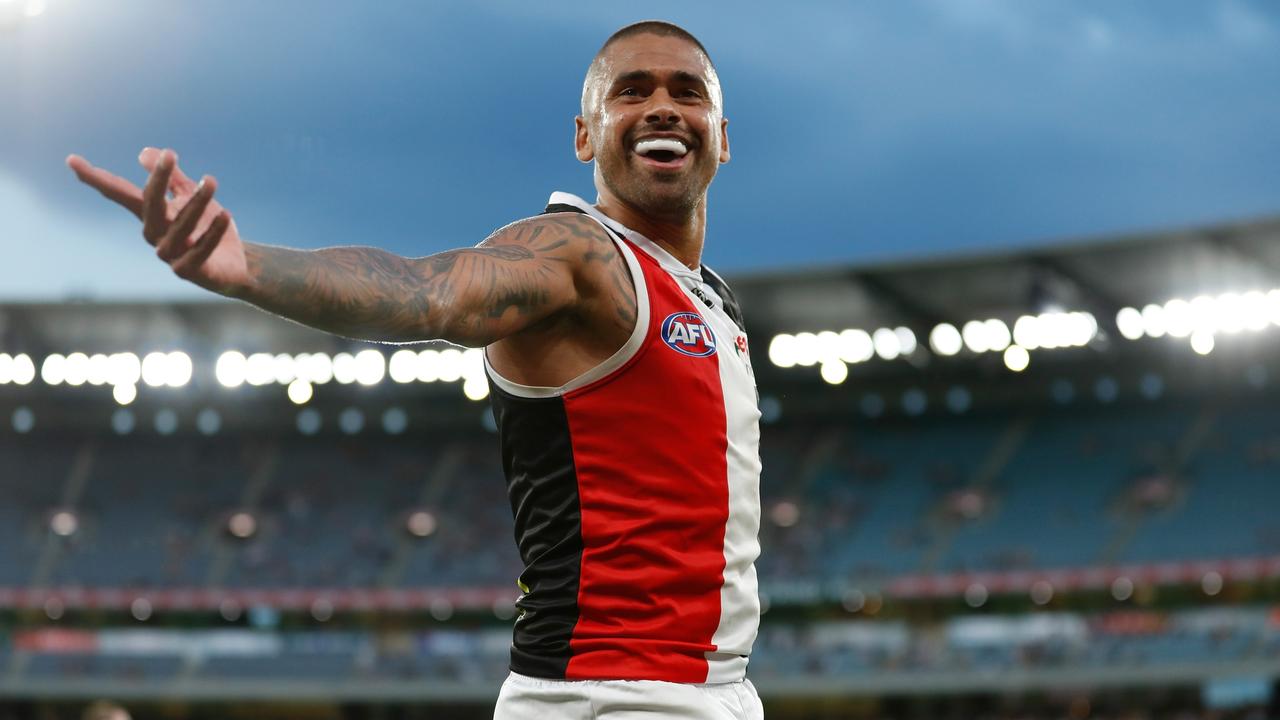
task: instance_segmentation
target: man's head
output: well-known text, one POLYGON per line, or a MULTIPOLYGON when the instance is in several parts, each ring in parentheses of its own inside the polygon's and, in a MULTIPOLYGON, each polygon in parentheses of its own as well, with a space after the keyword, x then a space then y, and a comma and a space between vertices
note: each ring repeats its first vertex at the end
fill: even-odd
POLYGON ((646 21, 624 27, 611 36, 596 55, 587 72, 582 95, 582 115, 576 118, 576 150, 579 160, 596 163, 595 177, 598 190, 658 217, 681 220, 704 202, 706 190, 721 163, 730 160, 722 95, 716 71, 705 49, 695 37, 676 25, 659 21, 646 21))

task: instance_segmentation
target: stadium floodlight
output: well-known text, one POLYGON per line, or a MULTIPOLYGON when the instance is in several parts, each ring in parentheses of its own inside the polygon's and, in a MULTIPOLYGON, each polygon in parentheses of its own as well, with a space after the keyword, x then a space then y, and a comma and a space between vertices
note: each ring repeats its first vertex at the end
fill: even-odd
POLYGON ((965 345, 971 352, 980 354, 986 352, 990 349, 990 345, 988 337, 988 329, 986 325, 983 321, 973 320, 965 323, 962 329, 962 337, 965 345))
POLYGON ((275 357, 268 353, 253 353, 247 359, 245 370, 245 381, 255 387, 267 385, 275 381, 275 357))
POLYGON ((386 360, 383 354, 378 350, 370 348, 359 351, 355 357, 356 380, 360 385, 369 386, 378 384, 386 376, 386 360))
POLYGON ((122 406, 132 403, 137 398, 137 388, 135 384, 129 383, 121 383, 113 386, 112 394, 115 401, 122 406))
POLYGON ((306 403, 313 397, 313 390, 312 386, 308 381, 301 379, 296 379, 288 385, 287 394, 290 400, 297 405, 301 405, 306 403))
POLYGON ((1008 369, 1014 372, 1022 372, 1029 366, 1030 354, 1025 348, 1015 344, 1007 347, 1003 354, 1004 363, 1008 369))
POLYGON ((73 352, 66 357, 66 361, 64 382, 68 385, 73 386, 79 386, 85 383, 88 379, 89 367, 89 358, 85 353, 79 352, 73 352))
POLYGON ((458 350, 454 348, 448 348, 440 351, 438 358, 438 376, 440 381, 447 382, 455 382, 461 379, 464 368, 462 353, 458 350))
POLYGON ((407 349, 401 349, 394 352, 391 356, 388 363, 388 374, 394 382, 402 384, 410 383, 417 379, 418 352, 407 349))
POLYGON ((820 361, 820 347, 818 339, 814 333, 802 332, 794 335, 794 354, 795 364, 804 367, 811 367, 820 361))
POLYGON ((246 379, 248 360, 242 353, 233 350, 223 352, 215 363, 215 377, 222 386, 229 388, 240 387, 246 379))
POLYGON ((893 329, 885 328, 879 328, 872 335, 873 344, 877 355, 885 360, 893 360, 901 354, 902 350, 902 346, 897 333, 893 329))
POLYGON ((480 380, 486 380, 486 375, 484 365, 484 351, 479 348, 469 348, 462 352, 463 360, 463 371, 462 375, 465 381, 474 378, 480 380))
POLYGON ((1270 324, 1270 320, 1267 295, 1259 291, 1248 291, 1241 296, 1241 319, 1243 327, 1248 330, 1256 332, 1266 329, 1270 324))
POLYGON ((839 357, 843 362, 853 364, 869 361, 875 352, 874 343, 870 334, 860 329, 846 329, 840 333, 837 344, 839 357))
POLYGON ((11 379, 16 384, 25 386, 33 382, 36 372, 34 363, 30 356, 24 353, 15 357, 13 361, 13 367, 11 379))
POLYGON ((77 515, 73 512, 69 510, 60 510, 50 515, 49 526, 51 531, 55 534, 61 537, 69 537, 77 531, 79 527, 79 521, 77 515))
POLYGON ((439 380, 439 351, 432 349, 426 349, 418 352, 417 365, 417 378, 419 382, 434 382, 439 380))
POLYGON ((906 327, 896 327, 893 331, 898 340, 901 355, 906 356, 910 355, 915 352, 918 345, 917 339, 913 331, 906 327))
MULTIPOLYGON (((1196 329, 1191 306, 1186 300, 1175 298, 1170 300, 1163 305, 1163 333, 1175 338, 1185 338, 1191 335, 1196 329)), ((1160 334, 1152 334, 1149 330, 1148 335, 1159 338, 1160 334)))
POLYGON ((793 335, 782 333, 774 336, 769 344, 768 355, 770 360, 777 368, 790 368, 796 366, 796 343, 793 335))
POLYGON ((274 378, 275 382, 281 385, 289 385, 298 377, 298 373, 294 357, 286 353, 281 353, 274 356, 273 363, 274 378))
POLYGON ((437 530, 437 521, 433 514, 424 510, 417 510, 408 515, 406 521, 406 530, 415 537, 424 538, 431 536, 437 530))
POLYGON ((1142 310, 1142 315, 1145 333, 1148 337, 1157 338, 1164 336, 1167 330, 1164 307, 1156 304, 1148 304, 1142 310))
POLYGON ((14 369, 14 358, 6 353, 0 353, 0 385, 7 384, 12 381, 14 369))
POLYGON ((325 384, 333 380, 333 367, 332 360, 326 353, 299 354, 295 359, 298 378, 306 380, 313 385, 325 384))
POLYGON ((1210 332, 1201 331, 1197 331, 1192 334, 1190 342, 1192 348, 1198 355, 1209 355, 1214 349, 1216 344, 1214 335, 1210 332))
POLYGON ((187 353, 180 351, 167 353, 164 370, 164 385, 175 388, 186 386, 190 381, 193 373, 193 366, 191 358, 187 353))
POLYGON ((47 385, 54 386, 61 384, 65 378, 65 358, 63 355, 54 353, 46 357, 41 367, 41 378, 47 385))
POLYGON ((107 355, 99 353, 95 353, 88 358, 87 377, 87 381, 90 385, 97 386, 101 386, 107 381, 109 372, 109 359, 107 355))
POLYGON ((344 352, 334 355, 332 365, 334 380, 343 385, 354 383, 356 379, 356 366, 354 356, 349 353, 344 352))
MULTIPOLYGON (((168 356, 161 352, 151 352, 144 357, 142 363, 142 381, 152 387, 160 387, 166 383, 167 373, 168 356)), ((68 366, 70 367, 72 359, 68 356, 68 366)))
POLYGON ((839 359, 832 359, 823 362, 820 369, 820 373, 823 380, 829 384, 834 385, 842 384, 848 378, 848 368, 846 364, 839 359))
POLYGON ((1273 325, 1280 326, 1280 289, 1273 289, 1266 294, 1266 300, 1267 314, 1270 320, 1273 325))
POLYGON ((963 346, 963 341, 959 330, 954 326, 948 323, 941 323, 934 327, 929 336, 930 347, 936 353, 943 356, 955 356, 963 346))
POLYGON ((841 344, 839 335, 833 331, 827 330, 816 333, 818 346, 819 358, 820 362, 825 362, 831 359, 839 357, 841 344))
POLYGON ((489 387, 487 381, 483 378, 472 377, 465 380, 463 384, 463 393, 469 400, 478 401, 485 399, 489 394, 489 387))
POLYGON ((1131 341, 1138 340, 1144 336, 1144 332, 1143 321, 1141 311, 1131 307, 1126 307, 1117 312, 1116 321, 1116 325, 1122 336, 1131 341))
POLYGON ((107 366, 108 366, 106 382, 111 385, 133 385, 141 381, 141 360, 137 355, 131 352, 115 353, 108 357, 107 366))
POLYGON ((1007 325, 1002 321, 998 319, 989 319, 984 322, 987 344, 991 351, 996 352, 1004 351, 1011 343, 1012 338, 1011 333, 1007 325))

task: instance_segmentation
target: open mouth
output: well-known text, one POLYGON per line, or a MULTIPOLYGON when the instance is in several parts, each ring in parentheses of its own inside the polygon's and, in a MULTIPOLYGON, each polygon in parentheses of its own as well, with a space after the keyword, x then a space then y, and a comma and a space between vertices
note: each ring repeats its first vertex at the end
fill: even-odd
POLYGON ((648 165, 665 169, 677 169, 683 166, 687 159, 689 148, 683 141, 673 138, 650 138, 638 141, 633 148, 635 153, 648 165))

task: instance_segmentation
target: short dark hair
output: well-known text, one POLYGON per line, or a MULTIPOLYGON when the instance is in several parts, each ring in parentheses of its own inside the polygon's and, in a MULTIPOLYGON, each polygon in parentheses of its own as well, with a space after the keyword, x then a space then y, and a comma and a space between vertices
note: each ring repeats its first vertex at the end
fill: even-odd
MULTIPOLYGON (((584 81, 581 106, 584 115, 588 115, 589 105, 589 93, 593 76, 598 69, 607 50, 615 43, 624 39, 643 34, 680 38, 694 45, 705 58, 710 70, 718 96, 719 92, 714 63, 703 44, 691 33, 678 25, 663 20, 646 20, 627 25, 614 32, 604 43, 591 61, 584 81)), ((722 103, 722 97, 718 97, 717 103, 722 103)))
POLYGON ((600 58, 611 45, 620 40, 642 34, 648 34, 666 37, 677 37, 689 41, 698 48, 714 69, 714 63, 705 47, 693 34, 676 24, 660 20, 644 20, 624 26, 612 34, 604 43, 593 59, 593 63, 600 58))

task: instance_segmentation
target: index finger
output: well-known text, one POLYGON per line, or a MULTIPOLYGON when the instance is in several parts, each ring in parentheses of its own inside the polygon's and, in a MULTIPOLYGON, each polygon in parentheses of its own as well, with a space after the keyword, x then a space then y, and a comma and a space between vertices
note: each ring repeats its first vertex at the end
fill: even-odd
POLYGON ((162 151, 143 191, 143 202, 142 217, 144 224, 144 236, 154 245, 168 226, 167 205, 166 195, 173 166, 173 158, 167 150, 162 151))
POLYGON ((93 166, 82 157, 72 154, 66 160, 66 164, 76 175, 79 180, 100 192, 103 196, 127 209, 137 217, 142 218, 143 200, 142 190, 129 181, 102 169, 93 166))

